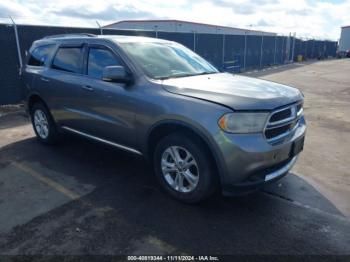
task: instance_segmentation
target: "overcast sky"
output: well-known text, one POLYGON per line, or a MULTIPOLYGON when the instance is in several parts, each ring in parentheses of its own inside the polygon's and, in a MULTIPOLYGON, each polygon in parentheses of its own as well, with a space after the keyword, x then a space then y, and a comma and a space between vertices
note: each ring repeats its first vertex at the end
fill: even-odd
POLYGON ((130 19, 173 19, 209 23, 237 27, 257 29, 285 34, 296 32, 298 36, 312 38, 312 37, 336 40, 340 37, 340 26, 350 25, 350 0, 254 0, 250 1, 244 0, 146 0, 58 0, 51 1, 32 0, 0 0, 0 22, 6 22, 5 17, 10 15, 19 23, 96 27, 95 19, 104 25, 121 20, 130 19))

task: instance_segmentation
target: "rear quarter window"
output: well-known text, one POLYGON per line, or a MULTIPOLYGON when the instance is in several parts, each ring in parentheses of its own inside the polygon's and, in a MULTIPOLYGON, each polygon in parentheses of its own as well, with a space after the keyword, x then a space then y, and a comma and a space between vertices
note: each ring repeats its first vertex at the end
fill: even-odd
POLYGON ((55 46, 54 44, 50 44, 52 45, 48 45, 40 46, 36 48, 31 52, 29 56, 28 62, 27 64, 31 66, 42 66, 46 65, 53 50, 55 46))

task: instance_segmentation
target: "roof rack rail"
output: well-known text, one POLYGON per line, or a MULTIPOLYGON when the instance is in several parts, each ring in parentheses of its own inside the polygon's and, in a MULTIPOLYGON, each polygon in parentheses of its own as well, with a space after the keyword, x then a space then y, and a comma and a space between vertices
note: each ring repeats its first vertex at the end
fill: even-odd
POLYGON ((62 34, 52 35, 46 36, 42 39, 58 38, 67 37, 80 37, 84 36, 91 37, 95 37, 96 35, 88 33, 75 33, 73 34, 62 34))

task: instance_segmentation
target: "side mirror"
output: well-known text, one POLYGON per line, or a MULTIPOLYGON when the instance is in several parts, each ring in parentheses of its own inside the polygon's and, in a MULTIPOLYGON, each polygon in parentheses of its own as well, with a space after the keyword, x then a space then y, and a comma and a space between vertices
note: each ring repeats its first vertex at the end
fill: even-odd
POLYGON ((125 83, 129 83, 131 82, 131 78, 130 77, 123 66, 108 66, 104 68, 102 74, 102 79, 103 81, 114 82, 125 83))

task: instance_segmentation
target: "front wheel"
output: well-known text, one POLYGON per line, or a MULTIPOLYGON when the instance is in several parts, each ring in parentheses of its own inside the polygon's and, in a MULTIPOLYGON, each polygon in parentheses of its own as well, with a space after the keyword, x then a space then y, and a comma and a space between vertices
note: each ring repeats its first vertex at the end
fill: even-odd
POLYGON ((210 196, 214 191, 216 186, 213 162, 209 154, 207 149, 199 139, 195 139, 180 133, 175 133, 162 138, 156 146, 154 157, 154 165, 156 175, 160 183, 167 192, 178 200, 189 203, 196 203, 210 196))

